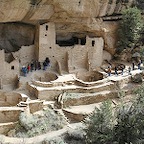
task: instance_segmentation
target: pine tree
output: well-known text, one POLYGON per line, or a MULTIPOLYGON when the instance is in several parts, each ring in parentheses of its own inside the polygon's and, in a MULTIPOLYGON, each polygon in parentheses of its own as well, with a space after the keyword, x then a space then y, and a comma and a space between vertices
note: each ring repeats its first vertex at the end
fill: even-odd
POLYGON ((140 33, 142 29, 143 25, 141 13, 140 9, 139 11, 136 7, 132 8, 129 8, 123 11, 122 14, 122 21, 121 21, 118 35, 119 37, 118 45, 118 49, 116 50, 121 51, 126 48, 131 48, 133 49, 138 43, 141 36, 141 33, 140 33))
POLYGON ((105 101, 107 102, 103 102, 102 107, 101 105, 100 109, 96 108, 95 109, 92 115, 85 121, 86 127, 85 131, 86 133, 86 143, 89 144, 107 144, 112 143, 113 134, 112 129, 113 131, 113 121, 114 117, 112 113, 112 108, 111 103, 112 105, 111 101, 105 101))

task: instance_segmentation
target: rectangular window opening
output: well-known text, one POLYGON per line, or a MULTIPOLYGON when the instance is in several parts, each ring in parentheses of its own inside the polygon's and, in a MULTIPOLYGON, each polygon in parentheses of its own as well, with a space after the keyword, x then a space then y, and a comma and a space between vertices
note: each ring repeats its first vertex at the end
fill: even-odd
POLYGON ((94 47, 95 43, 94 39, 92 42, 92 47, 94 47))
POLYGON ((11 70, 14 70, 14 66, 11 66, 11 70))
POLYGON ((48 31, 48 25, 46 25, 46 31, 48 31))

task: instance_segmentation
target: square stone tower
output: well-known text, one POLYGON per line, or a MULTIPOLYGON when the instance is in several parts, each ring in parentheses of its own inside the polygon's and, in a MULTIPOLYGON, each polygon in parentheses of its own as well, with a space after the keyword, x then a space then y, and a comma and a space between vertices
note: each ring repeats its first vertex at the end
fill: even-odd
POLYGON ((48 23, 46 23, 38 26, 37 29, 38 30, 37 33, 38 36, 37 37, 38 40, 37 45, 38 49, 37 47, 37 53, 38 59, 41 63, 42 62, 44 61, 46 57, 51 57, 52 53, 51 54, 52 50, 53 49, 55 48, 56 38, 55 28, 55 24, 51 22, 48 23))

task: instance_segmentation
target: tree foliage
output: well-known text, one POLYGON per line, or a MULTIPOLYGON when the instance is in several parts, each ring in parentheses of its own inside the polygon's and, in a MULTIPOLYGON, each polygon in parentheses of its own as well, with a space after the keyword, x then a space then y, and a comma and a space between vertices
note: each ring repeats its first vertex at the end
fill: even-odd
POLYGON ((139 9, 144 10, 144 0, 136 0, 135 3, 135 4, 139 9))
POLYGON ((111 133, 112 135, 113 123, 113 119, 111 103, 109 100, 108 102, 104 102, 100 108, 101 109, 95 108, 95 109, 93 113, 85 122, 87 128, 85 129, 86 135, 86 143, 89 144, 107 144, 111 142, 112 141, 112 137, 111 133))
POLYGON ((100 109, 95 109, 94 113, 90 116, 89 121, 86 121, 86 142, 89 144, 143 144, 144 142, 144 84, 143 86, 139 88, 136 92, 136 98, 132 103, 128 103, 128 104, 123 103, 117 107, 119 108, 112 112, 112 107, 110 106, 110 102, 103 103, 103 104, 100 109))
POLYGON ((138 44, 139 40, 141 37, 141 32, 143 25, 141 13, 141 11, 135 7, 133 8, 129 8, 123 11, 122 14, 122 22, 121 20, 118 36, 119 36, 118 47, 118 51, 122 51, 125 48, 130 47, 128 48, 133 48, 138 44))

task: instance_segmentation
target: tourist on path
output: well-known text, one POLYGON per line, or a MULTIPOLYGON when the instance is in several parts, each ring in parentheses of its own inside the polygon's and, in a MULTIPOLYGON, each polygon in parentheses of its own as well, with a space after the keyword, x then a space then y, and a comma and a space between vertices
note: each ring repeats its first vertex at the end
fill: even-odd
POLYGON ((22 68, 23 75, 26 77, 27 75, 27 69, 24 65, 22 68))
POLYGON ((121 74, 122 76, 124 72, 124 68, 122 66, 121 70, 121 74))
POLYGON ((118 69, 115 65, 115 75, 118 75, 118 69))
POLYGON ((129 66, 128 70, 128 74, 131 75, 131 67, 129 66))
POLYGON ((134 70, 135 65, 133 61, 132 64, 132 70, 134 70))
POLYGON ((38 63, 38 70, 42 69, 41 68, 41 65, 39 61, 38 63))
POLYGON ((139 60, 138 65, 138 69, 141 70, 141 60, 139 60))
POLYGON ((108 76, 111 76, 111 66, 108 66, 108 76))
POLYGON ((30 67, 31 65, 31 73, 34 69, 34 63, 32 61, 30 67))
POLYGON ((31 69, 30 65, 28 63, 27 69, 27 73, 29 73, 31 69))
POLYGON ((44 60, 43 65, 43 70, 46 70, 47 66, 46 62, 44 60))
POLYGON ((34 65, 35 71, 38 70, 38 61, 36 61, 38 60, 34 61, 34 65))

